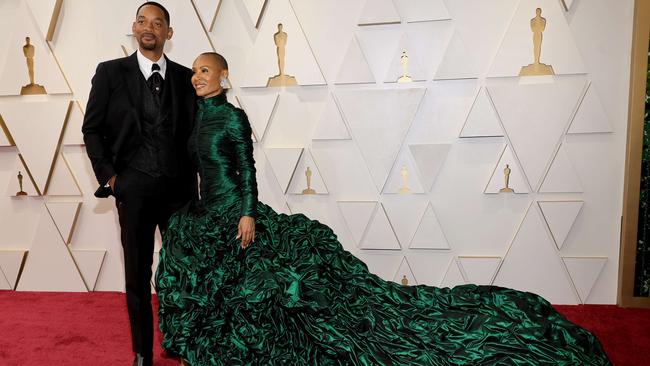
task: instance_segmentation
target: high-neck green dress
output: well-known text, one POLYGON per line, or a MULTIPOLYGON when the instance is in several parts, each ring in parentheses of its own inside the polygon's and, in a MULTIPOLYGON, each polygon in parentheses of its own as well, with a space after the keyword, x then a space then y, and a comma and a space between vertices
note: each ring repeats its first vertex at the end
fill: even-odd
POLYGON ((405 286, 384 280, 369 272, 366 265, 343 248, 330 228, 301 214, 290 215, 280 214, 258 201, 250 126, 245 113, 227 102, 224 95, 200 101, 196 127, 189 145, 201 175, 200 198, 173 216, 164 237, 156 279, 159 302, 159 323, 164 335, 163 347, 180 355, 193 366, 233 365, 610 365, 598 340, 589 332, 569 322, 538 295, 497 287, 466 285, 453 288, 439 288, 428 286, 405 286), (235 237, 241 215, 256 216, 256 240, 244 251, 235 237))

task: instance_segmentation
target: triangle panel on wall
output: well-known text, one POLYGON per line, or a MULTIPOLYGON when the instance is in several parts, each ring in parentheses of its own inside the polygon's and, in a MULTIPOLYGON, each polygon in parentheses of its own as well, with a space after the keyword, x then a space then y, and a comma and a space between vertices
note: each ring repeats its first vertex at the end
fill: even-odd
POLYGON ((78 101, 76 101, 71 105, 71 109, 68 115, 68 120, 67 120, 63 138, 63 145, 86 145, 83 139, 82 128, 84 116, 78 101))
POLYGON ((266 157, 271 166, 281 188, 283 193, 286 193, 297 166, 298 161, 303 153, 303 148, 270 148, 266 150, 266 157))
POLYGON ((337 75, 334 81, 335 84, 354 84, 371 83, 375 82, 372 72, 356 36, 351 39, 337 75))
POLYGON ((396 8, 392 0, 367 0, 357 25, 366 25, 389 24, 402 22, 396 8))
POLYGON ((538 204, 547 224, 558 249, 562 249, 574 223, 581 210, 584 203, 583 201, 539 201, 538 204))
POLYGON ((418 168, 418 172, 425 189, 431 191, 437 177, 445 162, 452 144, 410 144, 409 149, 418 168))
POLYGON ((420 22, 429 21, 446 20, 451 19, 443 0, 394 0, 395 5, 402 19, 403 19, 407 22, 420 22))
POLYGON ((378 250, 398 250, 402 249, 382 204, 378 204, 370 223, 362 240, 360 246, 363 249, 378 250))
POLYGON ((96 283, 104 261, 106 253, 106 250, 73 250, 72 254, 78 267, 88 291, 94 291, 96 283))
POLYGON ((501 262, 502 257, 489 257, 467 256, 459 256, 458 259, 460 265, 467 277, 468 283, 479 285, 491 285, 501 262))
POLYGON ((46 206, 60 234, 61 238, 66 244, 70 244, 78 217, 82 202, 47 202, 46 206))
POLYGON ((279 93, 272 93, 270 94, 253 94, 239 95, 238 99, 241 103, 243 108, 248 116, 252 129, 257 141, 261 141, 264 137, 267 128, 277 104, 279 93))
POLYGON ((569 134, 592 133, 611 133, 612 129, 607 116, 593 83, 590 83, 582 101, 568 131, 569 134))
POLYGON ((288 193, 295 194, 329 194, 328 190, 318 167, 309 149, 306 149, 302 154, 300 160, 297 164, 295 174, 294 174, 289 186, 288 193), (310 173, 310 182, 307 181, 307 176, 308 168, 310 173), (306 193, 309 188, 314 190, 316 193, 306 193))
POLYGON ((569 193, 567 192, 579 193, 583 192, 582 184, 568 156, 565 148, 565 144, 562 144, 559 149, 543 181, 539 191, 545 193, 569 193))
POLYGON ((331 94, 327 101, 323 112, 315 129, 312 139, 315 140, 349 140, 352 138, 344 121, 340 110, 333 94, 331 94))
POLYGON ((511 193, 522 194, 529 193, 530 191, 523 172, 509 146, 507 144, 503 150, 498 162, 495 166, 489 181, 484 191, 486 194, 509 193, 511 192, 501 192, 501 190, 508 188, 509 188, 515 191, 511 193), (509 173, 506 178, 506 169, 509 169, 509 173))
MULTIPOLYGON (((28 252, 25 250, 8 250, 4 249, 0 251, 0 272, 1 270, 0 276, 7 280, 6 285, 9 287, 3 289, 14 290, 20 277, 26 257, 28 252)), ((0 279, 0 287, 2 282, 0 279)))
POLYGON ((55 163, 51 178, 45 194, 49 196, 82 196, 81 190, 76 180, 71 171, 70 166, 62 152, 55 163))
POLYGON ((29 254, 25 263, 24 269, 17 287, 17 291, 53 291, 86 292, 87 288, 79 272, 71 254, 67 246, 61 238, 57 228, 45 207, 43 206, 39 223, 37 227, 33 242, 29 250, 29 254))
POLYGON ((409 151, 404 148, 397 158, 384 187, 383 188, 382 193, 387 194, 419 194, 425 192, 418 176, 416 166, 409 155, 409 151))
POLYGON ((436 72, 434 79, 439 80, 448 80, 463 79, 478 78, 479 72, 477 65, 475 63, 475 57, 457 32, 452 35, 440 64, 436 72))
POLYGON ((279 74, 279 70, 277 54, 277 47, 274 40, 274 36, 278 31, 278 25, 282 24, 283 32, 287 34, 287 42, 285 48, 285 57, 284 74, 295 77, 297 85, 321 85, 326 84, 324 77, 301 27, 299 22, 294 13, 289 0, 273 0, 267 6, 253 48, 250 53, 242 87, 265 87, 270 78, 279 74))
POLYGON ((395 90, 340 91, 337 96, 355 141, 364 157, 370 172, 378 189, 382 189, 384 185, 406 135, 416 114, 425 91, 424 89, 397 89, 395 90))
POLYGON ((45 102, 7 102, 0 104, 0 109, 9 132, 19 151, 31 175, 40 194, 45 191, 52 172, 52 168, 59 146, 67 113, 71 102, 66 100, 54 100, 45 102))
POLYGON ((607 257, 563 257, 563 260, 580 297, 582 303, 586 303, 591 292, 595 284, 607 261, 607 257))
MULTIPOLYGON (((23 192, 32 197, 40 195, 38 191, 34 185, 32 180, 20 157, 18 155, 16 158, 15 168, 12 173, 6 191, 6 195, 11 197, 14 196, 18 196, 18 193, 19 192, 23 192), (21 179, 19 179, 19 174, 22 178, 22 188, 21 185, 21 179)), ((19 196, 20 197, 26 197, 24 196, 19 196)))
POLYGON ((456 286, 464 285, 468 283, 463 274, 460 268, 460 266, 456 258, 452 258, 450 262, 447 270, 445 274, 441 283, 441 287, 447 287, 452 288, 456 286))
POLYGON ((536 293, 554 304, 576 304, 578 300, 569 276, 554 244, 547 234, 541 215, 535 205, 531 205, 528 210, 504 258, 493 284, 498 286, 536 293))
POLYGON ((445 250, 451 249, 432 205, 429 203, 421 218, 417 229, 410 243, 409 248, 414 249, 422 249, 445 250))
POLYGON ((371 219, 379 204, 375 201, 339 201, 338 204, 343 217, 346 222, 347 226, 357 243, 361 243, 361 242, 371 219))
POLYGON ((403 257, 402 261, 398 269, 393 278, 393 282, 398 283, 404 285, 409 285, 411 286, 419 284, 412 270, 408 260, 406 257, 403 257))
POLYGON ((463 138, 480 137, 503 137, 503 130, 497 114, 493 106, 487 91, 484 87, 481 87, 476 97, 464 124, 459 137, 463 138))

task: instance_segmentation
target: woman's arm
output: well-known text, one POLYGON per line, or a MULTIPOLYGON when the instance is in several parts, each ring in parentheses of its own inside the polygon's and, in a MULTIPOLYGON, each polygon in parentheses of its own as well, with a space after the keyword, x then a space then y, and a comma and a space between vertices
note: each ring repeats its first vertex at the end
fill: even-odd
POLYGON ((257 191, 255 162, 253 156, 252 131, 247 117, 244 111, 239 109, 234 112, 234 118, 228 123, 229 127, 229 135, 234 147, 242 194, 241 215, 237 239, 242 238, 242 247, 246 248, 251 241, 254 241, 255 233, 255 218, 257 215, 257 191))

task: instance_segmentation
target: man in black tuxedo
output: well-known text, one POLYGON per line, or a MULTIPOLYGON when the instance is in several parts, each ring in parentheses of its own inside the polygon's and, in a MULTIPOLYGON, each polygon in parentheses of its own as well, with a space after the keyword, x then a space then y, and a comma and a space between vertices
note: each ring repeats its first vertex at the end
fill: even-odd
POLYGON ((152 274, 152 260, 156 225, 164 233, 169 216, 197 194, 196 173, 189 160, 186 146, 194 121, 195 95, 191 82, 192 71, 170 60, 163 54, 164 43, 173 35, 168 11, 157 2, 146 2, 138 8, 132 30, 140 48, 131 56, 100 63, 93 79, 82 130, 87 151, 99 184, 95 197, 115 196, 118 211, 124 255, 127 305, 130 321, 133 351, 137 354, 133 365, 153 365, 153 319, 150 282, 152 274))

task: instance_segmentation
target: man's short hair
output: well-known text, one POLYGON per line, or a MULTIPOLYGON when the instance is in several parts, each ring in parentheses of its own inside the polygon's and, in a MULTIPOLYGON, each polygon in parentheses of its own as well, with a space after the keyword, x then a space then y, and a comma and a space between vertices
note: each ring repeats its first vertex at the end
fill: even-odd
POLYGON ((150 5, 158 7, 163 13, 168 26, 170 25, 170 15, 168 11, 164 6, 157 2, 153 1, 147 1, 138 7, 136 13, 136 18, 141 8, 145 6, 150 5))

